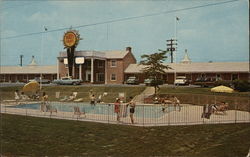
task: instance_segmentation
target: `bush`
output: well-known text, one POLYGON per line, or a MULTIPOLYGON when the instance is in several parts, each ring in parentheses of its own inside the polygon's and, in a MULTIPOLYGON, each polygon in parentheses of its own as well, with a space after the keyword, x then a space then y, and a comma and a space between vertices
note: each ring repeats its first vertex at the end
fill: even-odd
POLYGON ((216 81, 215 81, 214 85, 216 86, 220 86, 221 85, 229 87, 232 86, 232 81, 220 80, 216 81))
POLYGON ((234 89, 240 92, 245 92, 250 91, 250 83, 247 81, 240 80, 237 80, 233 81, 233 83, 234 89))

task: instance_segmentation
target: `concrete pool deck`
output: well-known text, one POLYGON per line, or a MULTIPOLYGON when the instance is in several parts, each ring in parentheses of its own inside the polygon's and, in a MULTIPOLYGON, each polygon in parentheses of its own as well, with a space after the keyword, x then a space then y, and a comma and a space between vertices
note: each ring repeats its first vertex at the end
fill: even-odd
MULTIPOLYGON (((135 121, 135 124, 131 124, 129 114, 125 117, 120 119, 120 122, 117 122, 115 113, 111 113, 108 115, 100 114, 86 113, 85 116, 81 115, 80 117, 74 114, 74 112, 66 112, 58 111, 57 113, 53 112, 50 115, 50 112, 42 112, 39 110, 32 109, 12 108, 8 106, 15 106, 17 102, 1 102, 1 113, 21 115, 37 117, 51 118, 56 119, 61 119, 74 120, 83 121, 96 122, 114 124, 130 125, 137 126, 157 126, 180 125, 187 125, 210 124, 214 124, 237 123, 250 123, 250 112, 234 110, 230 110, 226 111, 226 114, 212 114, 209 119, 201 118, 201 115, 203 111, 203 106, 199 106, 186 104, 181 104, 181 109, 179 112, 178 107, 176 111, 166 112, 159 117, 156 116, 148 118, 143 116, 141 117, 134 117, 135 121)), ((154 104, 146 104, 149 106, 154 104)), ((162 112, 158 110, 154 112, 162 112)))

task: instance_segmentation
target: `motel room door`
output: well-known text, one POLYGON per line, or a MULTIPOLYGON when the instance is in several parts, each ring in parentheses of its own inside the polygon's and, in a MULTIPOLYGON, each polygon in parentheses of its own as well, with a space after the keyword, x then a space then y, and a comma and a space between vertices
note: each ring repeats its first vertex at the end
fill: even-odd
POLYGON ((85 74, 86 78, 85 76, 86 79, 84 79, 88 82, 91 81, 91 72, 92 71, 88 70, 85 72, 86 76, 85 74))

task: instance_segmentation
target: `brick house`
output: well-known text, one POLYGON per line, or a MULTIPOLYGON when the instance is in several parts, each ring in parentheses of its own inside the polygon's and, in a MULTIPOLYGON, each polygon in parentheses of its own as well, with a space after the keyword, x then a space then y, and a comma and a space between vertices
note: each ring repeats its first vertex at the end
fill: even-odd
MULTIPOLYGON (((124 77, 124 72, 127 67, 131 64, 135 64, 136 60, 134 56, 131 51, 131 47, 127 47, 126 50, 122 51, 76 51, 75 54, 75 59, 78 58, 84 58, 84 63, 82 64, 75 64, 73 68, 73 77, 75 78, 82 79, 84 83, 103 84, 122 84, 124 81, 125 75, 124 77)), ((65 52, 60 52, 59 57, 57 57, 59 76, 59 77, 63 77, 68 76, 67 57, 67 53, 65 52)))

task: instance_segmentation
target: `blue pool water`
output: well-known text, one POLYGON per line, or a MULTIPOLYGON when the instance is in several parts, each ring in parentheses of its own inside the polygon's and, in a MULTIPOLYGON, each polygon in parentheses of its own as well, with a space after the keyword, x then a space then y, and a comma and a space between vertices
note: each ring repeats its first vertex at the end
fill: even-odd
MULTIPOLYGON (((111 115, 115 115, 114 110, 114 105, 112 104, 97 104, 94 106, 92 106, 88 103, 74 103, 66 102, 68 103, 54 102, 50 102, 52 103, 48 103, 53 107, 51 108, 56 108, 60 113, 60 111, 65 112, 74 112, 74 107, 78 106, 80 109, 80 111, 91 114, 111 115)), ((165 112, 162 112, 162 106, 158 105, 151 106, 147 105, 137 105, 135 111, 134 116, 137 117, 154 118, 158 118, 169 112, 173 111, 174 109, 174 107, 169 106, 171 107, 166 108, 165 112)), ((10 106, 13 108, 31 109, 40 110, 40 103, 36 103, 32 104, 23 104, 15 106, 10 106)), ((127 110, 127 115, 129 115, 129 107, 125 110, 127 110)))

